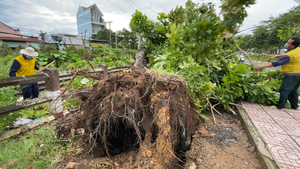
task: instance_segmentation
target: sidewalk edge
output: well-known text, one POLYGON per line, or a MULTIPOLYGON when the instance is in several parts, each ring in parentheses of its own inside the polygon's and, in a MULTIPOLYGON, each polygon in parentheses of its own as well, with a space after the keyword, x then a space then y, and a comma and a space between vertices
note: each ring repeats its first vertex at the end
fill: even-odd
POLYGON ((256 151, 260 160, 267 169, 281 169, 280 164, 276 159, 272 152, 271 151, 268 147, 264 140, 259 133, 257 129, 253 124, 243 107, 237 107, 239 113, 246 132, 251 141, 255 146, 256 147, 256 151))

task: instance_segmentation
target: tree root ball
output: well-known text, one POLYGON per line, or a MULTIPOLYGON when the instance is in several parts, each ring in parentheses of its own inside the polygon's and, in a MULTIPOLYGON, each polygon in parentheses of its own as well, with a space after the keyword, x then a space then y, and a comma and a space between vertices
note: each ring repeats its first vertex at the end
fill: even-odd
POLYGON ((133 150, 137 151, 136 159, 131 159, 132 163, 143 169, 145 164, 151 168, 171 168, 178 164, 181 160, 181 155, 188 150, 191 143, 191 137, 197 126, 199 119, 192 107, 190 103, 190 96, 186 89, 186 84, 182 79, 174 75, 168 75, 145 69, 140 69, 136 68, 128 72, 119 72, 111 74, 109 78, 98 81, 94 85, 77 95, 84 101, 80 107, 80 112, 74 115, 70 120, 69 125, 58 123, 58 135, 67 138, 72 137, 70 130, 84 129, 84 134, 80 136, 84 152, 95 157, 101 157, 106 156, 111 157, 115 155, 133 150))

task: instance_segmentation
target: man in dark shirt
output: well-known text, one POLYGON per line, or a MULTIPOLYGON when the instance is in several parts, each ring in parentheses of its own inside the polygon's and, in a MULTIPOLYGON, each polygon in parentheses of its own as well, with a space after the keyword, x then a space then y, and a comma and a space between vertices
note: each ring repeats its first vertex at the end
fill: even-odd
POLYGON ((281 86, 279 90, 280 94, 280 98, 277 104, 275 105, 277 109, 282 109, 284 108, 287 101, 288 99, 289 101, 292 109, 298 109, 298 89, 300 85, 300 48, 297 47, 300 45, 300 39, 298 38, 290 38, 285 46, 288 50, 284 55, 277 55, 269 59, 269 61, 273 60, 275 58, 279 58, 276 62, 268 63, 270 64, 259 66, 257 66, 253 69, 258 70, 260 70, 266 68, 272 67, 281 66, 281 71, 284 76, 281 86))

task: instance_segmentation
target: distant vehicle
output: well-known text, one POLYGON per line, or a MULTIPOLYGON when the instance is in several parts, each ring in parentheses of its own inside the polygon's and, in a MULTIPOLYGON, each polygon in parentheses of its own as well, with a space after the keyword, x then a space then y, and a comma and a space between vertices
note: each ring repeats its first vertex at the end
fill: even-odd
POLYGON ((245 62, 244 55, 240 53, 239 55, 238 53, 239 59, 243 64, 244 60, 245 62))

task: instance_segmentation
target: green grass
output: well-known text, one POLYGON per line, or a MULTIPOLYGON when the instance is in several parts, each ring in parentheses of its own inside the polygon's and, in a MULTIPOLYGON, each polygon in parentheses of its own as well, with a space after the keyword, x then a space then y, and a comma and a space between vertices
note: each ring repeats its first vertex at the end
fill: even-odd
POLYGON ((10 68, 12 65, 14 58, 13 56, 9 56, 8 54, 8 56, 4 58, 0 58, 0 80, 1 78, 5 78, 9 77, 9 74, 10 68))
MULTIPOLYGON (((261 55, 250 55, 251 60, 254 61, 259 61, 268 62, 268 59, 274 55, 265 55, 267 56, 261 55)), ((247 57, 244 58, 247 60, 247 57)))
POLYGON ((4 141, 0 145, 0 168, 4 168, 5 165, 7 168, 20 169, 24 169, 30 165, 34 168, 38 169, 45 168, 49 166, 55 162, 61 160, 64 153, 66 153, 65 147, 70 147, 70 142, 68 141, 63 142, 56 138, 55 133, 53 133, 53 127, 49 126, 45 126, 41 128, 27 133, 25 135, 20 137, 20 139, 12 139, 4 141))

